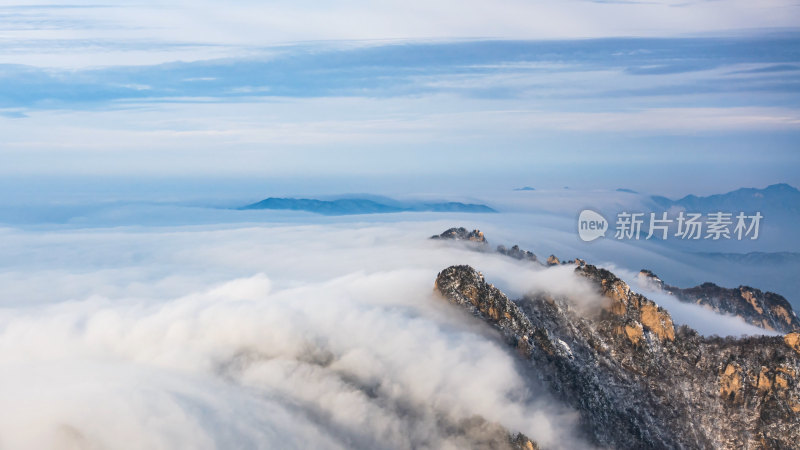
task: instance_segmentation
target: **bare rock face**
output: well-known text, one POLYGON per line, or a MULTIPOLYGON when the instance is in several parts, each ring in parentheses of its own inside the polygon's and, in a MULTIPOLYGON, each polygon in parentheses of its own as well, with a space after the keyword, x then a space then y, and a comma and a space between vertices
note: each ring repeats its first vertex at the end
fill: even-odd
POLYGON ((520 260, 527 260, 535 262, 538 261, 537 256, 533 253, 531 251, 523 250, 517 245, 512 246, 510 249, 500 244, 496 249, 498 253, 520 260))
POLYGON ((579 412, 584 429, 598 446, 614 448, 795 448, 800 439, 800 333, 790 333, 783 337, 704 338, 688 327, 675 328, 668 313, 650 300, 632 291, 629 286, 609 272, 591 265, 577 265, 575 272, 591 282, 609 302, 597 316, 585 317, 574 306, 578 300, 539 294, 512 301, 469 266, 452 266, 438 274, 435 289, 450 302, 464 308, 498 330, 554 394, 579 412))
POLYGON ((784 338, 785 343, 791 348, 800 353, 800 333, 796 332, 787 334, 784 338))
POLYGON ((560 260, 556 256, 551 254, 548 258, 547 257, 546 264, 549 266, 558 265, 560 264, 560 260))
POLYGON ((734 289, 723 288, 713 283, 706 283, 692 288, 682 289, 666 284, 649 270, 642 270, 639 274, 640 279, 644 279, 653 286, 673 295, 680 301, 702 305, 718 313, 734 315, 740 317, 748 323, 765 329, 787 333, 800 330, 800 321, 789 302, 783 296, 770 292, 766 292, 746 286, 740 286, 734 289))
POLYGON ((462 227, 451 228, 438 235, 431 236, 431 239, 435 239, 458 240, 475 242, 484 244, 487 243, 483 233, 477 229, 470 231, 462 227))
POLYGON ((670 316, 667 312, 652 301, 639 294, 632 292, 628 284, 619 279, 607 270, 588 265, 581 268, 577 273, 598 282, 601 293, 612 300, 610 308, 611 313, 619 317, 626 323, 638 324, 653 332, 659 340, 675 340, 675 329, 670 316))

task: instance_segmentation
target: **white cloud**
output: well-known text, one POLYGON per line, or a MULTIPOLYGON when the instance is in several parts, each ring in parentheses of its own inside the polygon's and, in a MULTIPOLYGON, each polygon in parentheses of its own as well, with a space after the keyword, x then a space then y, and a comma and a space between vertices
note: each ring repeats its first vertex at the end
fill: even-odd
MULTIPOLYGON (((569 132, 590 143, 598 135, 611 137, 623 131, 627 136, 686 135, 740 132, 794 132, 800 129, 800 116, 796 109, 777 107, 738 107, 626 108, 620 111, 558 111, 547 107, 531 110, 528 99, 496 100, 466 99, 450 95, 434 95, 420 98, 362 98, 270 99, 266 101, 238 103, 171 103, 152 105, 129 105, 129 109, 77 111, 73 110, 31 111, 25 119, 0 117, 0 133, 5 137, 1 152, 7 160, 0 172, 19 173, 82 173, 214 174, 269 173, 338 174, 395 172, 428 173, 446 163, 450 172, 479 170, 467 155, 483 159, 489 165, 513 161, 528 165, 569 162, 577 159, 586 162, 629 162, 648 152, 630 144, 621 145, 612 151, 587 154, 584 148, 574 148, 562 142, 569 132), (484 158, 492 150, 497 158, 484 158), (530 144, 544 141, 551 146, 530 144)), ((701 152, 673 148, 673 158, 695 161, 698 155, 713 161, 749 156, 749 151, 715 148, 701 152)))
MULTIPOLYGON (((359 0, 333 3, 276 1, 270 2, 236 1, 222 4, 206 1, 141 2, 134 5, 113 5, 97 8, 51 8, 33 7, 28 10, 16 10, 21 25, 5 32, 3 38, 10 42, 24 42, 29 51, 20 52, 10 45, 0 54, 8 61, 41 65, 145 64, 176 60, 191 60, 252 52, 254 48, 289 42, 335 40, 442 39, 483 37, 521 39, 543 39, 621 36, 668 36, 725 32, 746 28, 795 27, 800 13, 797 4, 791 0, 703 2, 658 1, 652 2, 597 2, 552 0, 533 2, 518 0, 503 0, 489 3, 479 0, 426 2, 372 2, 359 0), (147 52, 125 48, 124 42, 154 46, 147 52), (118 43, 116 48, 98 48, 97 43, 118 43), (157 44, 191 44, 187 47, 176 46, 157 48, 157 44), (212 45, 203 49, 192 45, 212 45), (31 23, 26 27, 26 15, 31 23), (38 42, 38 48, 28 45, 38 42), (93 45, 80 44, 92 41, 93 45)), ((19 5, 39 3, 19 1, 19 5)))
MULTIPOLYGON (((470 264, 513 298, 536 289, 596 302, 600 299, 566 267, 545 270, 508 258, 424 238, 451 226, 454 218, 432 221, 430 216, 397 215, 389 222, 363 217, 322 220, 326 225, 280 224, 71 229, 45 226, 28 230, 0 229, 0 365, 0 395, 11 414, 0 416, 1 444, 15 447, 112 446, 118 448, 174 448, 177 442, 197 448, 261 448, 277 442, 294 447, 369 448, 388 442, 395 448, 462 448, 466 439, 452 428, 475 414, 526 434, 553 448, 578 448, 586 444, 565 438, 575 434, 576 415, 552 400, 519 371, 518 362, 492 330, 433 294, 433 281, 438 271, 452 264, 470 264)), ((668 259, 666 251, 624 248, 616 242, 580 247, 567 218, 543 215, 458 216, 483 228, 495 244, 518 238, 535 242, 541 257, 552 248, 562 257, 604 255, 615 245, 626 261, 668 259)), ((706 333, 713 319, 718 330, 746 330, 740 323, 687 311, 706 333)), ((683 316, 676 305, 664 304, 680 324, 683 316)), ((264 220, 285 220, 265 212, 264 220)), ((579 201, 564 195, 560 203, 579 201)))
POLYGON ((10 233, 18 244, 5 249, 2 275, 6 288, 0 301, 0 361, 6 369, 0 378, 5 406, 21 413, 0 418, 3 443, 14 447, 59 446, 77 442, 90 446, 173 448, 177 442, 199 448, 262 447, 287 442, 292 446, 353 447, 374 448, 378 442, 397 448, 457 448, 466 442, 449 428, 476 414, 556 447, 582 445, 563 438, 574 433, 576 415, 550 401, 519 373, 514 359, 490 331, 431 292, 436 272, 453 262, 472 263, 500 282, 515 285, 530 269, 511 260, 427 241, 431 223, 399 226, 314 226, 132 231, 116 230, 10 233), (29 250, 19 258, 12 257, 15 248, 29 250))

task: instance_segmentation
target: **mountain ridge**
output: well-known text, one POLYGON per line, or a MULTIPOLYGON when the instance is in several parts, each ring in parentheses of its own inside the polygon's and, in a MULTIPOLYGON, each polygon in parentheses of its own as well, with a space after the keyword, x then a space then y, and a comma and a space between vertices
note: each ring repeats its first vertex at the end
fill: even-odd
POLYGON ((698 212, 719 211, 734 213, 739 211, 752 212, 765 208, 772 210, 790 211, 794 213, 800 213, 800 190, 786 183, 776 183, 762 189, 756 188, 741 188, 725 193, 706 196, 687 195, 679 199, 675 200, 662 196, 654 195, 649 198, 660 207, 666 208, 675 207, 681 207, 687 210, 698 212))
POLYGON ((748 323, 767 330, 789 333, 795 331, 800 331, 800 321, 789 302, 782 296, 778 294, 743 285, 733 288, 727 288, 719 286, 711 282, 706 282, 690 288, 679 288, 665 283, 650 270, 644 269, 639 272, 638 277, 652 287, 673 296, 680 301, 704 306, 719 314, 729 314, 740 318, 748 323))
POLYGON ((508 345, 534 370, 556 396, 579 412, 582 426, 597 446, 619 448, 791 448, 800 438, 800 333, 791 333, 781 337, 760 336, 740 339, 704 338, 687 326, 675 327, 668 312, 645 297, 633 292, 628 285, 608 271, 578 262, 574 273, 592 284, 607 302, 596 317, 582 317, 575 308, 573 299, 537 293, 512 301, 470 266, 449 266, 437 275, 433 288, 447 301, 462 308, 499 331, 508 345))
MULTIPOLYGON (((725 288, 710 282, 706 282, 692 288, 683 289, 667 284, 651 271, 643 268, 637 275, 645 284, 671 295, 682 302, 702 305, 721 315, 731 315, 739 317, 746 322, 766 330, 774 330, 786 333, 800 330, 800 320, 793 308, 786 298, 776 293, 742 285, 736 288, 725 288)), ((431 236, 430 239, 464 242, 475 251, 490 252, 491 247, 483 232, 477 229, 470 231, 463 227, 453 227, 438 235, 431 236)), ((552 254, 542 262, 534 252, 521 249, 517 244, 509 248, 499 244, 493 252, 516 259, 533 262, 542 267, 546 267, 567 264, 585 265, 585 261, 581 259, 562 261, 552 254)))

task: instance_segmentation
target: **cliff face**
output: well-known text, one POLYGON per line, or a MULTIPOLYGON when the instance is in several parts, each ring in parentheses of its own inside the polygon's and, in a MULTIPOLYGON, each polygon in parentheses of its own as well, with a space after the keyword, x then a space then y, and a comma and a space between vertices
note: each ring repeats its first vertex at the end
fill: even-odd
POLYGON ((777 294, 745 286, 731 289, 718 286, 713 283, 704 283, 695 287, 683 289, 668 285, 661 280, 649 270, 641 270, 639 277, 670 294, 674 295, 680 301, 702 305, 718 313, 734 315, 740 317, 748 323, 765 329, 787 333, 800 330, 800 322, 789 302, 783 297, 777 294))
POLYGON ((452 266, 438 274, 435 285, 437 291, 451 302, 466 309, 501 332, 507 341, 550 388, 555 395, 580 412, 582 425, 597 445, 618 448, 795 448, 800 439, 800 333, 794 333, 781 337, 754 337, 742 339, 703 338, 687 327, 676 328, 667 312, 648 299, 631 291, 630 287, 608 271, 580 263, 574 271, 595 286, 608 302, 596 316, 588 317, 579 313, 574 300, 540 294, 512 301, 469 266, 452 266))

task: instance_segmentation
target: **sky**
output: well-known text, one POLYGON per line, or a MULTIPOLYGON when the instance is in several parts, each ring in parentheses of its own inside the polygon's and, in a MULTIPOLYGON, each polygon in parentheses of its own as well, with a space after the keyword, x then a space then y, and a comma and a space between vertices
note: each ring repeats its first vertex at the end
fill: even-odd
MULTIPOLYGON (((451 264, 471 264, 512 298, 543 291, 594 305, 598 297, 567 266, 549 268, 426 238, 455 225, 485 230, 492 246, 517 244, 541 257, 582 258, 612 270, 634 286, 640 268, 652 269, 669 284, 687 288, 709 280, 730 288, 744 283, 782 293, 798 306, 796 209, 787 208, 785 222, 765 222, 761 240, 667 244, 650 241, 578 240, 575 213, 585 207, 604 212, 653 206, 649 195, 705 195, 784 182, 800 187, 800 4, 795 0, 615 0, 271 1, 96 1, 55 3, 0 0, 0 340, 0 397, 11 414, 0 415, 0 448, 382 448, 466 448, 500 428, 523 432, 549 448, 587 448, 576 412, 553 400, 492 331, 433 295, 435 274, 451 264), (416 213, 331 217, 302 212, 244 211, 237 208, 270 196, 334 197, 350 192, 416 199, 490 204, 498 214, 416 213), (754 264, 725 256, 751 251, 766 252, 754 264)), ((703 334, 759 334, 765 331, 653 292, 646 292, 671 311, 676 324, 689 324, 703 334)))
POLYGON ((61 178, 271 180, 278 190, 292 191, 291 179, 308 178, 318 193, 339 193, 354 189, 380 193, 458 190, 525 185, 606 188, 626 187, 664 195, 708 194, 781 182, 800 184, 798 167, 800 44, 800 5, 790 1, 657 1, 653 2, 557 1, 503 2, 339 2, 321 6, 312 2, 140 2, 132 5, 101 2, 50 4, 16 2, 0 6, 0 174, 21 181, 61 178))

